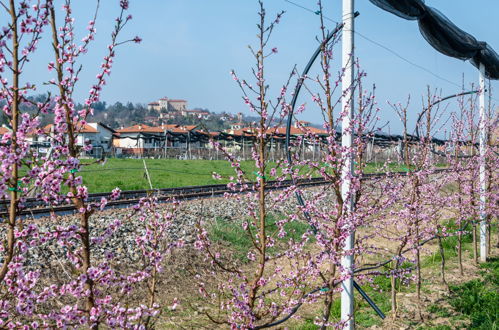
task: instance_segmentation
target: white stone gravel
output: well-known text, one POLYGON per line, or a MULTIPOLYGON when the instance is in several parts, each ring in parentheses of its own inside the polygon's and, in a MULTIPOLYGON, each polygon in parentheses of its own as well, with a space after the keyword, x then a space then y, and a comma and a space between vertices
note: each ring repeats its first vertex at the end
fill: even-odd
MULTIPOLYGON (((174 241, 181 239, 188 245, 195 241, 197 233, 196 225, 200 222, 206 225, 212 223, 218 218, 237 221, 247 217, 247 198, 239 194, 239 199, 234 197, 228 199, 221 197, 183 201, 176 212, 172 225, 168 229, 169 240, 174 241)), ((100 244, 93 244, 92 255, 97 261, 104 260, 106 251, 111 251, 116 255, 114 259, 121 263, 137 262, 140 256, 135 240, 136 234, 144 231, 144 223, 138 220, 137 215, 127 219, 131 211, 129 208, 109 209, 95 213, 91 218, 91 228, 92 236, 99 236, 118 218, 122 223, 113 235, 100 244)), ((65 254, 67 248, 59 246, 56 242, 51 242, 29 250, 28 259, 31 266, 39 266, 43 269, 47 264, 58 263, 64 263, 66 259, 65 254)), ((25 224, 34 223, 43 231, 48 231, 58 226, 78 225, 79 220, 77 215, 66 215, 53 218, 42 218, 34 220, 25 220, 25 224)), ((277 209, 269 203, 269 211, 273 212, 294 210, 297 203, 293 193, 288 200, 277 209)), ((0 227, 0 235, 5 238, 6 225, 0 227)), ((172 208, 167 202, 159 205, 160 209, 172 208)), ((320 188, 308 188, 308 192, 320 188)), ((278 194, 280 191, 272 192, 278 194)))

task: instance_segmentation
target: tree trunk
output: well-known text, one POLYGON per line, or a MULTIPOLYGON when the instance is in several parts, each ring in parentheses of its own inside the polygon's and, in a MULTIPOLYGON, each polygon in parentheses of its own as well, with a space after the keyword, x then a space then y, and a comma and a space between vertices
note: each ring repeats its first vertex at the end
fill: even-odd
POLYGON ((477 232, 477 227, 474 219, 473 222, 473 255, 475 264, 478 264, 478 249, 477 232))
POLYGON ((442 237, 440 236, 438 236, 438 241, 439 249, 441 257, 441 279, 444 285, 449 289, 448 283, 446 282, 445 275, 445 253, 442 241, 442 237))
POLYGON ((416 261, 417 281, 416 283, 417 287, 417 298, 418 302, 417 304, 419 316, 421 320, 423 320, 422 309, 421 310, 422 305, 421 300, 421 271, 420 252, 419 247, 417 248, 416 257, 416 261))
POLYGON ((458 260, 460 275, 463 276, 464 274, 462 260, 462 232, 463 231, 459 230, 458 235, 458 260))
POLYGON ((397 303, 396 296, 397 298, 396 285, 396 279, 395 274, 392 274, 391 279, 391 308, 392 318, 395 319, 397 318, 397 303))
POLYGON ((331 289, 329 294, 328 292, 328 294, 324 302, 324 306, 325 305, 322 319, 322 323, 321 330, 326 330, 327 328, 327 326, 326 325, 329 320, 330 315, 333 301, 333 293, 331 289))
MULTIPOLYGON (((16 12, 15 2, 12 0, 10 2, 10 12, 12 31, 12 70, 13 76, 12 91, 11 114, 11 122, 12 130, 11 145, 10 149, 14 151, 17 150, 17 136, 19 116, 19 80, 20 76, 19 61, 18 15, 16 12)), ((2 282, 8 271, 8 267, 14 256, 15 245, 16 241, 15 234, 15 230, 17 218, 18 198, 18 181, 19 177, 18 168, 18 163, 12 164, 12 175, 9 186, 10 194, 10 198, 7 237, 7 244, 6 251, 0 273, 0 282, 2 282)), ((20 228, 22 231, 22 223, 20 223, 20 228)))

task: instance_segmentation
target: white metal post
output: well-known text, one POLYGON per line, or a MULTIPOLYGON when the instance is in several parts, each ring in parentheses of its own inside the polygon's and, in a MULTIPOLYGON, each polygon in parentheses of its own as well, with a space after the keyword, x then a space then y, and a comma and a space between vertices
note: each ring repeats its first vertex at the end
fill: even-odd
POLYGON ((485 67, 481 62, 479 67, 480 75, 480 88, 481 92, 479 98, 480 105, 479 114, 479 140, 480 166, 479 170, 480 190, 480 258, 481 262, 486 262, 487 256, 487 230, 486 193, 486 187, 487 183, 486 176, 486 154, 487 132, 486 123, 487 125, 486 106, 485 104, 486 100, 485 71, 485 67))
MULTIPOLYGON (((354 58, 354 0, 343 0, 343 21, 344 25, 342 31, 342 65, 344 69, 344 76, 342 82, 343 97, 342 102, 342 110, 348 114, 343 117, 342 126, 342 147, 349 149, 348 153, 343 155, 346 159, 342 171, 342 195, 346 208, 346 212, 352 212, 354 207, 352 195, 350 191, 352 183, 350 178, 353 173, 353 161, 350 149, 352 145, 352 132, 351 128, 354 110, 353 94, 354 68, 353 64, 354 58)), ((342 257, 342 265, 344 272, 350 276, 342 282, 341 303, 341 319, 344 324, 343 329, 354 329, 355 325, 354 318, 353 274, 353 255, 349 254, 342 257)), ((344 252, 352 250, 354 246, 354 232, 351 232, 345 241, 344 252)), ((350 231, 350 227, 345 229, 350 231)))

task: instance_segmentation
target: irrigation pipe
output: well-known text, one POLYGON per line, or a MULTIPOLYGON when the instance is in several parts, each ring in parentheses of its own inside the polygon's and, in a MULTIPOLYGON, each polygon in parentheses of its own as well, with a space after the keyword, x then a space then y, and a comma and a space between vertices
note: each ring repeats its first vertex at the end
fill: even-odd
MULTIPOLYGON (((441 102, 445 101, 452 98, 468 95, 471 95, 479 92, 479 90, 472 90, 474 91, 463 92, 444 97, 432 103, 421 112, 418 117, 416 125, 416 136, 418 140, 421 140, 420 135, 420 122, 423 117, 423 116, 428 110, 441 102)), ((445 157, 447 156, 447 154, 443 152, 438 151, 431 147, 430 151, 435 154, 445 157)), ((461 156, 455 156, 458 158, 470 158, 474 156, 467 155, 463 155, 461 156)))

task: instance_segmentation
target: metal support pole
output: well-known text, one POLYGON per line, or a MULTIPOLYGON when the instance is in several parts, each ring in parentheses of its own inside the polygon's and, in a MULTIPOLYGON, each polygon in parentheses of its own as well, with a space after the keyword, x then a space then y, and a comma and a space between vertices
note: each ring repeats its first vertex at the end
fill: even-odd
MULTIPOLYGON (((343 24, 344 24, 342 36, 342 66, 345 71, 342 83, 343 96, 342 101, 342 110, 348 114, 342 118, 342 148, 350 149, 353 141, 351 128, 354 110, 353 96, 354 68, 353 64, 354 58, 354 0, 343 0, 343 24)), ((343 329, 354 329, 355 325, 354 318, 353 272, 353 265, 354 257, 351 251, 354 247, 354 233, 348 225, 342 229, 351 232, 345 241, 344 250, 345 255, 342 258, 343 273, 349 277, 342 282, 341 303, 341 321, 345 323, 343 329)), ((342 197, 344 201, 345 211, 348 213, 352 212, 354 208, 351 191, 351 176, 353 173, 353 163, 352 154, 349 149, 345 155, 344 153, 345 161, 342 170, 342 197)))
MULTIPOLYGON (((169 136, 170 135, 166 134, 165 143, 165 159, 168 158, 168 148, 169 136)), ((174 153, 173 156, 174 158, 174 153)), ((172 143, 173 145, 173 142, 172 143)))
POLYGON ((486 126, 487 122, 486 109, 485 103, 486 98, 485 73, 485 67, 481 62, 479 67, 480 71, 480 88, 481 92, 479 98, 480 105, 479 114, 479 154, 480 160, 479 162, 480 166, 479 170, 480 190, 480 262, 486 262, 487 256, 487 223, 486 200, 486 188, 487 184, 486 179, 486 156, 487 130, 486 126))
POLYGON ((187 149, 188 155, 189 160, 192 159, 191 149, 190 138, 190 131, 188 131, 187 149))
POLYGON ((315 163, 315 159, 316 145, 316 141, 314 138, 313 143, 313 154, 312 159, 315 163))
POLYGON ((244 134, 243 132, 242 139, 242 159, 243 161, 246 160, 245 153, 245 143, 244 138, 244 134))

